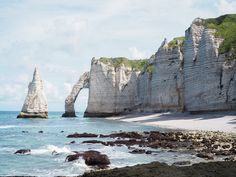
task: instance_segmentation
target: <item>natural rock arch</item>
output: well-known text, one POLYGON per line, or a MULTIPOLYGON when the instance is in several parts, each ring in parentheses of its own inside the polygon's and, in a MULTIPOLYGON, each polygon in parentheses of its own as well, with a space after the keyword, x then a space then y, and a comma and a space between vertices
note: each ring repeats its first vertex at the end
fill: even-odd
POLYGON ((74 106, 74 104, 76 100, 78 95, 83 88, 89 88, 89 82, 90 74, 89 72, 85 72, 80 78, 77 83, 73 86, 71 93, 69 94, 65 101, 65 113, 61 116, 64 117, 76 117, 74 106))

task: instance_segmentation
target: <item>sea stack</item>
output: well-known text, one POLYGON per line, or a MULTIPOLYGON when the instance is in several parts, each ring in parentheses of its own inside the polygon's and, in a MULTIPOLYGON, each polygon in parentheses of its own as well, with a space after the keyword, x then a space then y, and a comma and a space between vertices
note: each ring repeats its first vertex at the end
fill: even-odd
POLYGON ((18 118, 48 118, 48 108, 47 101, 43 88, 43 82, 39 73, 39 69, 36 67, 34 71, 32 82, 29 83, 28 89, 28 93, 25 100, 24 104, 20 113, 17 117, 18 118))

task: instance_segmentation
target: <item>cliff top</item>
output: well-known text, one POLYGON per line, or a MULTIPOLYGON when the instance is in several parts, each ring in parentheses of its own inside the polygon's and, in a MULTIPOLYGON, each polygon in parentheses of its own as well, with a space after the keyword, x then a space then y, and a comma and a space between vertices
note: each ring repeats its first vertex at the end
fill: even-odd
POLYGON ((101 62, 105 64, 108 64, 114 67, 115 68, 121 67, 123 65, 127 67, 129 67, 133 69, 131 70, 138 71, 143 71, 144 67, 148 64, 148 59, 145 59, 133 60, 123 57, 110 58, 106 57, 102 57, 98 60, 101 62))
POLYGON ((218 37, 223 38, 224 40, 220 46, 219 51, 222 54, 226 53, 231 52, 232 56, 232 58, 236 58, 236 14, 228 14, 216 18, 202 19, 197 18, 199 19, 194 20, 193 24, 198 25, 202 25, 206 27, 211 29, 215 29, 216 31, 215 35, 218 37))
POLYGON ((183 36, 179 37, 177 37, 172 40, 167 44, 169 48, 175 48, 179 46, 182 47, 183 46, 185 41, 185 37, 183 36))

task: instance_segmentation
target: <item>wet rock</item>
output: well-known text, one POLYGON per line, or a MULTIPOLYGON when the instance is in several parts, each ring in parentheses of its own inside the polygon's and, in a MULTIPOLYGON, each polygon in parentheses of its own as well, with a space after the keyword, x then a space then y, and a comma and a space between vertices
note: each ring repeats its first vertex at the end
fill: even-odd
POLYGON ((79 153, 75 153, 77 154, 69 155, 67 156, 65 160, 67 162, 69 162, 74 161, 79 159, 79 157, 83 156, 79 153))
POLYGON ((63 129, 61 132, 60 130, 60 133, 64 133, 63 129))
POLYGON ((119 133, 114 133, 109 135, 109 137, 114 138, 127 138, 138 139, 142 139, 143 137, 140 133, 134 132, 121 132, 119 133))
POLYGON ((30 154, 31 152, 31 150, 29 149, 19 149, 21 150, 17 150, 14 154, 30 154))
POLYGON ((71 162, 72 161, 77 160, 81 157, 85 160, 85 164, 89 166, 95 166, 100 168, 104 168, 108 167, 108 166, 110 163, 110 161, 107 155, 103 154, 99 153, 101 152, 91 150, 90 151, 86 151, 82 153, 78 153, 71 155, 69 155, 67 156, 65 161, 67 162, 71 162))
POLYGON ((98 137, 98 135, 90 133, 81 133, 83 134, 77 133, 73 133, 75 134, 71 134, 66 137, 69 138, 93 138, 98 137))
POLYGON ((174 162, 173 165, 178 166, 182 166, 191 165, 191 162, 189 161, 177 161, 179 162, 174 162))
POLYGON ((202 158, 209 160, 213 160, 214 159, 214 155, 210 153, 205 153, 204 152, 196 154, 197 157, 202 158))
POLYGON ((43 133, 42 129, 41 131, 38 131, 38 133, 43 133))
POLYGON ((75 141, 71 141, 70 144, 75 144, 76 142, 75 141))
POLYGON ((232 156, 230 156, 224 159, 226 161, 236 161, 236 156, 234 155, 232 156))
POLYGON ((105 142, 96 140, 87 140, 89 141, 85 141, 81 142, 84 144, 88 143, 89 144, 107 144, 105 142))
POLYGON ((107 155, 103 154, 99 153, 101 152, 95 151, 86 151, 85 153, 84 151, 83 157, 85 161, 85 164, 89 166, 98 166, 100 168, 104 168, 108 167, 108 166, 110 163, 110 161, 107 155))
POLYGON ((147 152, 143 149, 135 149, 132 151, 128 153, 137 154, 145 154, 147 152))

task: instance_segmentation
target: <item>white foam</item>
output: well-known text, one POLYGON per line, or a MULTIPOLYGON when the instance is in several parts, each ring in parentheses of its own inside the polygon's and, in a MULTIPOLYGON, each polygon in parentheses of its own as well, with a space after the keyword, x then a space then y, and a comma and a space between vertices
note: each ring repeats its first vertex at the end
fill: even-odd
POLYGON ((5 129, 17 127, 14 125, 0 125, 0 129, 5 129))
POLYGON ((61 153, 71 153, 71 151, 69 147, 68 146, 60 147, 62 148, 53 145, 49 145, 44 148, 38 149, 33 149, 31 150, 31 154, 37 155, 44 154, 52 154, 52 152, 61 153))

